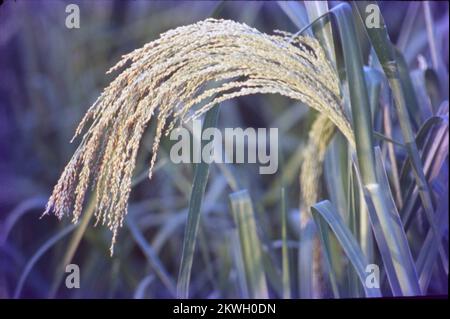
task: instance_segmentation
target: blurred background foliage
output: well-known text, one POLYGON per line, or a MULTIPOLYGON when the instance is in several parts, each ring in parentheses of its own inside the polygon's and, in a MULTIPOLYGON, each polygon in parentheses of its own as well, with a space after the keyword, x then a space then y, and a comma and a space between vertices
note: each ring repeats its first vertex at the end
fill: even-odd
MULTIPOLYGON (((157 38, 159 34, 172 28, 202 20, 213 15, 245 23, 269 34, 274 29, 296 32, 309 22, 302 2, 252 2, 176 1, 45 1, 7 0, 0 8, 0 297, 132 298, 173 298, 180 262, 184 229, 194 170, 188 165, 173 165, 167 157, 170 145, 166 139, 152 181, 145 178, 151 150, 151 131, 144 137, 136 169, 126 226, 120 230, 114 256, 109 256, 110 233, 102 227, 91 227, 93 221, 86 217, 76 229, 70 227, 69 217, 59 222, 52 216, 39 220, 47 199, 62 170, 74 152, 77 143, 69 143, 78 123, 87 109, 113 77, 105 73, 122 55, 157 38), (78 264, 81 270, 81 289, 65 289, 63 263, 67 261, 78 264), (81 17, 81 29, 67 29, 65 7, 70 3, 79 4, 81 17)), ((308 131, 316 114, 304 106, 280 96, 257 96, 234 99, 221 105, 219 127, 278 127, 280 131, 280 171, 275 175, 259 175, 257 164, 240 164, 232 167, 235 176, 239 176, 239 187, 249 190, 262 246, 270 297, 281 297, 282 241, 280 186, 286 188, 285 201, 288 219, 287 234, 291 269, 296 269, 299 226, 299 189, 298 176, 302 149, 307 141, 308 131)), ((434 61, 430 53, 423 7, 418 3, 387 1, 380 5, 392 41, 403 54, 415 87, 420 110, 411 116, 417 120, 415 129, 436 111, 444 100, 448 100, 448 88, 442 87, 442 83, 448 83, 448 2, 431 2, 430 6, 434 27, 433 33, 439 61, 434 61)), ((240 285, 240 264, 236 257, 237 237, 228 197, 234 190, 229 179, 229 168, 212 165, 202 208, 202 218, 192 273, 190 297, 230 298, 246 296, 240 285)), ((291 271, 288 289, 293 297, 300 296, 296 271, 291 271)), ((446 283, 432 281, 430 293, 446 291, 446 283)), ((367 62, 370 46, 362 31, 360 36, 367 62)), ((393 117, 392 139, 401 140, 398 125, 393 117)), ((449 175, 447 158, 440 174, 449 175)), ((397 155, 403 159, 405 154, 400 150, 397 155)), ((448 177, 442 187, 448 189, 448 177)), ((330 0, 329 7, 338 3, 330 0)))

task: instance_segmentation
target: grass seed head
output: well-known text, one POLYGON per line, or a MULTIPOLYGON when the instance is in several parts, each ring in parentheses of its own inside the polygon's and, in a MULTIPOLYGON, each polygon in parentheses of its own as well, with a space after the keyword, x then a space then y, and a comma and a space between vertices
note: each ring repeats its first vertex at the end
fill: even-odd
POLYGON ((313 123, 309 135, 308 143, 304 150, 302 163, 300 171, 301 203, 301 222, 303 225, 310 219, 310 207, 319 201, 320 189, 320 181, 322 174, 323 164, 327 148, 335 132, 335 127, 331 121, 324 114, 319 114, 313 123))
POLYGON ((82 211, 85 195, 91 182, 96 189, 95 204, 97 223, 106 224, 113 233, 111 252, 116 240, 117 232, 123 222, 131 189, 131 180, 142 134, 151 120, 156 121, 156 134, 154 139, 149 171, 150 178, 155 163, 161 138, 177 125, 200 116, 216 104, 229 99, 250 94, 271 93, 280 94, 302 102, 320 112, 340 129, 352 145, 354 140, 350 124, 341 107, 339 83, 336 73, 316 39, 298 36, 294 38, 288 32, 278 32, 274 35, 268 35, 246 25, 228 20, 208 19, 191 25, 179 27, 162 34, 159 38, 124 56, 108 73, 118 70, 129 64, 110 84, 88 111, 76 130, 74 138, 85 131, 81 143, 63 172, 51 195, 44 215, 52 211, 60 218, 72 210, 73 222, 77 221, 82 211), (202 108, 195 108, 204 101, 202 108), (207 86, 212 88, 203 90, 207 86))

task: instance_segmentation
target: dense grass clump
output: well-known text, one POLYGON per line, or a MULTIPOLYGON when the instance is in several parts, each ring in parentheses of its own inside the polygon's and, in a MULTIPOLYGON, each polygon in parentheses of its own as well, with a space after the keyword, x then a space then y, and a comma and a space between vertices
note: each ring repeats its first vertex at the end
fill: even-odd
POLYGON ((0 203, 0 294, 0 298, 40 297, 97 298, 359 298, 448 295, 448 149, 448 31, 449 9, 447 2, 300 1, 260 2, 158 2, 138 0, 98 2, 80 0, 81 28, 69 29, 61 22, 66 3, 7 1, 0 7, 0 141, 0 203), (279 170, 274 175, 261 175, 251 163, 173 163, 169 155, 174 143, 166 136, 179 126, 192 130, 192 119, 203 119, 201 131, 210 128, 279 128, 279 170), (68 289, 64 284, 68 264, 78 264, 81 274, 80 289, 68 289), (375 29, 367 21, 380 23, 375 29), (372 18, 379 8, 379 19, 372 18))

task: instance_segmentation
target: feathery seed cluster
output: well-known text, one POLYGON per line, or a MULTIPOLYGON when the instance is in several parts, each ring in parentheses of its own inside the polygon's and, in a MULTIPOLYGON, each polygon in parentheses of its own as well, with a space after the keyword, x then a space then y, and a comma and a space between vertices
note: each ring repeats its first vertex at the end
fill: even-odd
POLYGON ((110 84, 88 111, 76 131, 74 138, 81 134, 84 128, 88 127, 78 148, 64 170, 48 202, 44 215, 52 211, 60 218, 73 210, 73 222, 77 222, 82 211, 85 195, 91 182, 95 190, 95 214, 97 221, 109 227, 113 233, 111 254, 119 228, 123 223, 131 188, 131 180, 141 137, 152 118, 157 125, 150 163, 149 178, 155 162, 162 134, 169 134, 172 128, 181 123, 200 116, 218 103, 239 96, 263 93, 276 93, 298 100, 322 113, 334 123, 353 145, 353 135, 349 122, 341 108, 338 78, 316 39, 299 36, 292 38, 292 34, 278 31, 275 35, 268 35, 246 25, 227 20, 208 19, 194 24, 177 28, 162 34, 159 38, 124 56, 108 73, 119 69, 130 63, 110 84))

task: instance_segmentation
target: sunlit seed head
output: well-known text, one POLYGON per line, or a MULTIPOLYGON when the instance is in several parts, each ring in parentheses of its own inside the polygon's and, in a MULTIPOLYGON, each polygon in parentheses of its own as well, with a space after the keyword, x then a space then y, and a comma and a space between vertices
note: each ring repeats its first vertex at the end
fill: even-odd
POLYGON ((156 131, 150 163, 149 176, 155 163, 161 137, 178 124, 200 116, 218 103, 236 97, 253 94, 276 93, 298 100, 324 114, 346 137, 354 146, 353 132, 341 106, 338 77, 317 41, 313 38, 295 37, 285 32, 279 32, 275 35, 268 35, 246 25, 227 20, 208 19, 194 24, 173 29, 163 34, 159 38, 124 56, 108 73, 116 71, 129 64, 103 92, 86 114, 76 131, 75 137, 85 131, 81 144, 63 172, 48 202, 45 214, 52 211, 60 218, 72 210, 75 223, 81 214, 89 183, 95 184, 95 214, 97 221, 107 225, 113 233, 113 246, 127 210, 127 205, 137 153, 142 135, 151 120, 156 121, 156 131), (201 102, 210 101, 200 108, 196 108, 201 102), (208 84, 210 89, 203 91, 208 84))
POLYGON ((308 143, 303 151, 303 157, 300 172, 300 197, 302 214, 301 215, 301 224, 305 225, 310 218, 310 207, 319 201, 320 192, 320 181, 322 174, 323 163, 325 158, 326 151, 331 139, 335 132, 335 127, 325 114, 319 114, 313 123, 309 135, 308 143))

